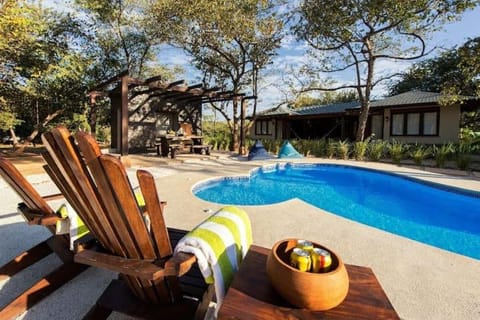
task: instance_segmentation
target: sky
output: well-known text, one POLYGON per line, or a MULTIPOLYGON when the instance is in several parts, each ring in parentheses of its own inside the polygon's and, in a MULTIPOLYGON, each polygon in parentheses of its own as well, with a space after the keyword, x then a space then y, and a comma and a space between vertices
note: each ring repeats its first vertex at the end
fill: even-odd
MULTIPOLYGON (((259 85, 260 91, 258 97, 258 110, 262 110, 276 106, 285 99, 286 90, 282 78, 288 75, 288 70, 298 69, 304 64, 308 63, 308 57, 304 54, 307 48, 305 44, 297 42, 292 36, 287 36, 282 42, 282 46, 278 51, 278 55, 274 57, 273 64, 268 66, 268 70, 264 70, 262 79, 259 85)), ((432 34, 426 45, 430 48, 437 47, 448 49, 462 44, 470 38, 480 36, 480 7, 464 13, 460 20, 445 24, 442 30, 432 34)), ((191 59, 182 50, 167 46, 163 46, 158 57, 158 61, 166 66, 179 65, 186 71, 183 77, 189 84, 195 84, 201 81, 201 74, 192 66, 191 59)), ((375 73, 389 74, 405 70, 414 63, 421 60, 409 61, 390 61, 383 60, 376 62, 375 73)), ((334 79, 339 83, 347 83, 354 80, 353 71, 334 75, 334 79)), ((374 99, 384 97, 387 91, 385 85, 378 85, 371 94, 374 99)), ((44 0, 45 5, 52 6, 57 9, 61 9, 67 1, 57 0, 44 0)), ((437 50, 425 58, 435 57, 441 50, 437 50)))
MULTIPOLYGON (((282 73, 291 68, 296 69, 308 61, 305 51, 307 46, 296 41, 292 37, 288 37, 282 42, 282 46, 269 69, 264 73, 258 100, 259 110, 262 110, 273 107, 282 102, 285 96, 285 89, 281 90, 282 78, 282 73)), ((445 25, 442 30, 432 34, 427 43, 429 48, 436 47, 447 49, 460 45, 467 41, 468 39, 480 36, 480 6, 475 9, 465 12, 459 21, 455 21, 445 25)), ((199 73, 191 66, 190 58, 178 49, 165 47, 162 51, 159 57, 164 64, 181 64, 186 71, 185 78, 189 83, 194 83, 199 81, 200 77, 199 73)), ((421 60, 409 61, 387 61, 385 60, 377 62, 375 71, 389 74, 405 70, 414 63, 421 60)), ((354 80, 353 72, 339 74, 334 78, 340 83, 346 83, 354 80)), ((385 85, 378 85, 372 93, 373 98, 380 98, 386 95, 387 91, 385 85)), ((436 56, 442 49, 437 49, 425 58, 431 58, 436 56)))

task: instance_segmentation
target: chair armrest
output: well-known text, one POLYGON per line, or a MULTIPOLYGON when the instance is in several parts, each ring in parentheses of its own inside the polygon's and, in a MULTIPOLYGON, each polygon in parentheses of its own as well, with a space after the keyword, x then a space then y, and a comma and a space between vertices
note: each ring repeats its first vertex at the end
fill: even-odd
POLYGON ((106 253, 103 253, 88 249, 84 249, 74 255, 74 262, 80 263, 127 275, 137 277, 146 280, 155 280, 165 276, 165 269, 154 262, 156 261, 139 259, 130 259, 117 256, 106 253))
POLYGON ((179 252, 179 253, 174 254, 171 258, 166 261, 165 266, 165 276, 181 276, 188 272, 193 264, 197 261, 196 257, 192 254, 179 252))
POLYGON ((65 198, 63 194, 59 193, 61 194, 54 194, 42 196, 42 198, 46 201, 50 201, 54 200, 63 199, 65 198))
POLYGON ((20 214, 25 218, 27 224, 32 225, 39 225, 48 226, 55 225, 57 221, 64 219, 53 213, 46 214, 39 211, 28 209, 22 202, 17 209, 20 214))

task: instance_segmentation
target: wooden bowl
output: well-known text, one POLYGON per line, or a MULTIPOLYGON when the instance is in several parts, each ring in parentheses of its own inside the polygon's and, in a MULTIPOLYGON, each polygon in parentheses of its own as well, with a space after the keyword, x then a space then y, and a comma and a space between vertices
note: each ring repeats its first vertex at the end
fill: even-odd
POLYGON ((333 308, 340 304, 345 298, 348 292, 349 286, 349 280, 347 271, 340 257, 331 250, 314 242, 315 247, 321 248, 327 250, 331 253, 332 260, 332 264, 329 272, 321 273, 303 272, 289 265, 290 258, 290 254, 297 243, 297 239, 288 239, 277 242, 273 247, 267 259, 267 274, 273 286, 282 297, 293 305, 302 308, 319 311, 326 310, 333 308))

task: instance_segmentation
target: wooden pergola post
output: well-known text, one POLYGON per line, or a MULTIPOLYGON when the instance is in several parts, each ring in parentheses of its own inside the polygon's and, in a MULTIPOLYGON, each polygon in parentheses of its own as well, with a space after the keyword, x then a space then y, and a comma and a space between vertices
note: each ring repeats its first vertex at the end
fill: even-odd
POLYGON ((128 96, 128 83, 129 79, 128 74, 121 77, 121 98, 120 121, 120 149, 119 151, 120 155, 128 155, 128 119, 129 115, 128 110, 128 105, 129 101, 128 96))

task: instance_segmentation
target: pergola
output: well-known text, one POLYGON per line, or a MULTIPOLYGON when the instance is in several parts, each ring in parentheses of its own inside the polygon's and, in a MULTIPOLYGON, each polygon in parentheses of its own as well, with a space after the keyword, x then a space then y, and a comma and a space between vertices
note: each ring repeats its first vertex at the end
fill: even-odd
MULTIPOLYGON (((92 107, 91 122, 91 128, 93 133, 96 125, 96 97, 109 97, 111 102, 112 126, 112 148, 115 148, 122 155, 127 155, 129 148, 129 118, 154 99, 162 101, 164 105, 175 106, 176 110, 182 110, 188 113, 195 109, 201 113, 202 104, 225 101, 232 101, 235 99, 243 100, 244 94, 236 94, 230 91, 223 91, 218 88, 206 88, 201 84, 189 85, 183 80, 172 82, 163 81, 161 76, 157 76, 143 80, 130 77, 127 70, 97 85, 88 93, 92 107)), ((151 108, 148 110, 144 110, 143 119, 155 112, 162 112, 162 110, 151 108)))

